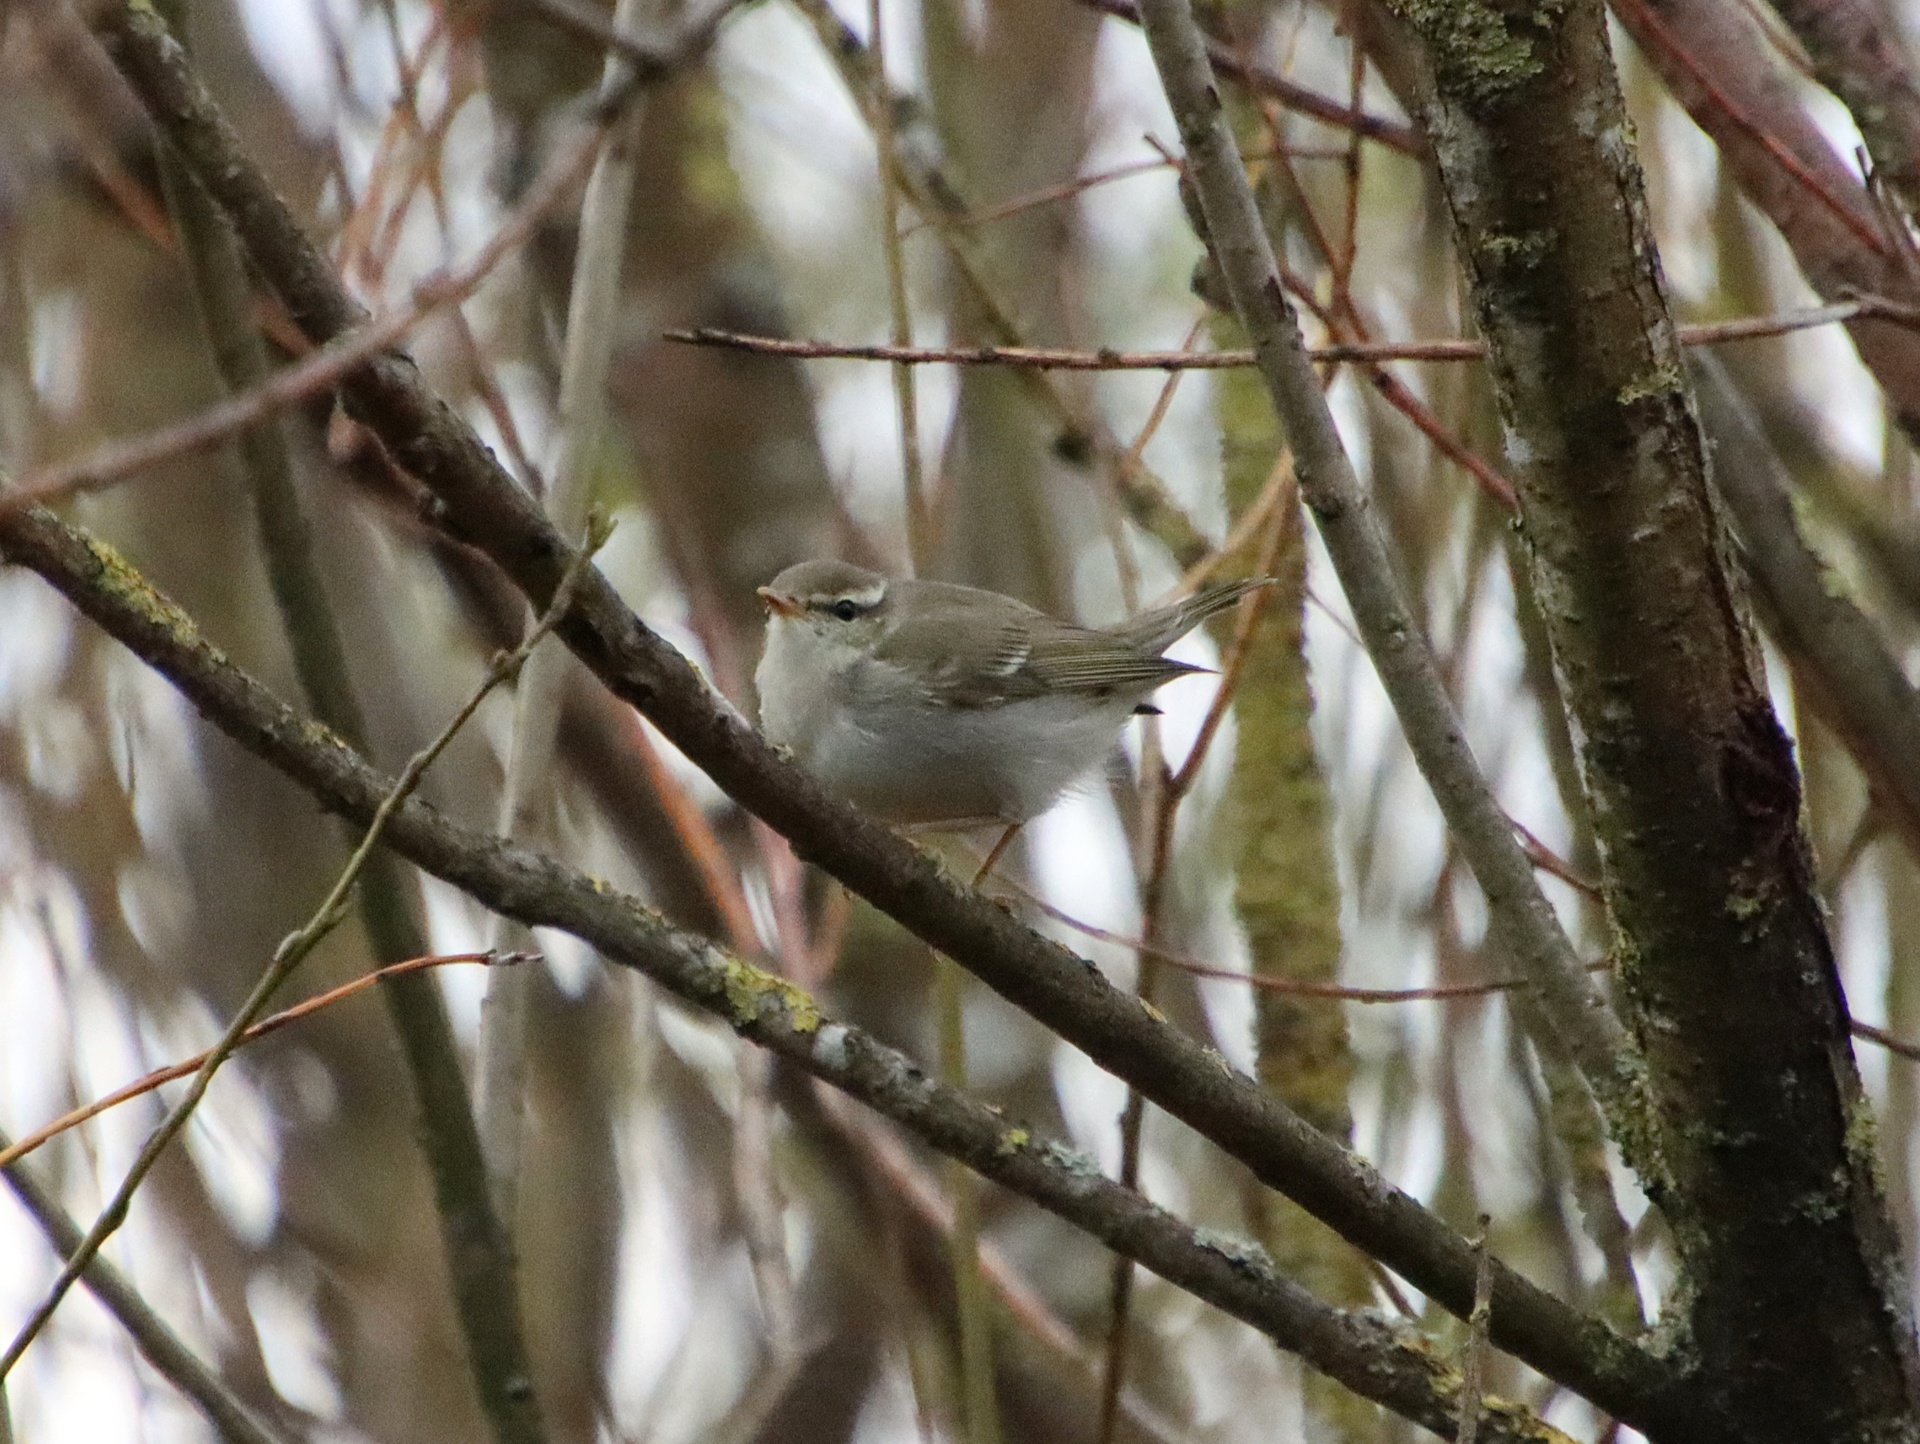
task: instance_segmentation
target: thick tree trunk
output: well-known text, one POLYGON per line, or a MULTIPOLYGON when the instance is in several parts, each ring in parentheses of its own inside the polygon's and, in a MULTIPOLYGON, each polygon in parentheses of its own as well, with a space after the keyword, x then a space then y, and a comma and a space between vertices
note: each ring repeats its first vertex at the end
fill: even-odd
POLYGON ((1774 715, 1680 361, 1599 4, 1528 8, 1402 6, 1426 43, 1431 69, 1423 106, 1492 360, 1538 593, 1571 717, 1603 857, 1621 987, 1662 1119, 1663 1199, 1684 1269, 1684 1307, 1701 1374, 1731 1424, 1749 1440, 1915 1437, 1915 1350, 1895 1238, 1872 1166, 1872 1128, 1849 1046, 1846 1011, 1800 825, 1798 779, 1790 745, 1774 715))

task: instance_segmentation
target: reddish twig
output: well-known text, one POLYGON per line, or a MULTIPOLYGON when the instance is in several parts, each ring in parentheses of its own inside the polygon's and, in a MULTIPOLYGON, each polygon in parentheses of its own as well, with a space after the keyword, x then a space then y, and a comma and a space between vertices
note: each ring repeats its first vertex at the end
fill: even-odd
POLYGON ((760 951, 758 934, 744 890, 720 840, 700 807, 669 769, 646 723, 636 715, 629 714, 628 741, 641 758, 671 825, 699 874, 735 948, 750 954, 760 951))
MULTIPOLYGON (((1358 363, 1383 400, 1407 418, 1442 455, 1467 471, 1496 502, 1509 512, 1518 510, 1517 496, 1510 481, 1462 441, 1400 381, 1376 361, 1363 360, 1358 363)), ((1304 307, 1310 310, 1330 334, 1340 336, 1345 329, 1352 339, 1343 338, 1341 344, 1364 346, 1373 344, 1364 320, 1348 295, 1344 328, 1337 312, 1321 304, 1310 287, 1283 266, 1281 272, 1283 282, 1304 307)))
POLYGON ((1573 865, 1544 844, 1533 832, 1509 814, 1509 821, 1521 838, 1523 848, 1535 866, 1585 895, 1595 899, 1603 897, 1599 885, 1577 872, 1573 865))
MULTIPOLYGON (((1263 587, 1242 600, 1217 691, 1193 745, 1177 774, 1167 770, 1157 731, 1150 731, 1143 770, 1149 777, 1151 838, 1143 901, 1143 943, 1136 995, 1144 1007, 1154 1005, 1158 945, 1177 811, 1193 784, 1237 690, 1268 595, 1263 587)), ((1109 1324, 1102 1377, 1097 1440, 1110 1444, 1117 1424, 1131 1334, 1134 1271, 1131 1259, 1115 1256, 1110 1277, 1109 1324)), ((1121 1159, 1119 1177, 1122 1187, 1138 1189, 1146 1101, 1139 1091, 1130 1087, 1120 1122, 1121 1159)), ((1271 575, 1287 532, 1299 515, 1293 508, 1274 508, 1255 567, 1255 576, 1271 575)), ((1292 454, 1283 451, 1273 468, 1275 477, 1293 478, 1292 454)))
POLYGON ((524 244, 547 215, 582 183, 596 153, 598 130, 581 137, 549 171, 492 239, 465 266, 431 275, 415 287, 408 303, 326 344, 251 390, 237 393, 176 425, 100 447, 86 457, 46 467, 28 475, 18 488, 0 497, 0 516, 13 509, 103 487, 168 461, 211 448, 273 414, 332 387, 380 353, 389 349, 438 309, 461 302, 477 290, 504 257, 524 244))
POLYGON ((399 225, 438 154, 438 144, 458 108, 468 97, 457 81, 452 84, 436 120, 429 124, 418 110, 418 85, 433 52, 447 36, 443 18, 436 13, 425 36, 412 54, 406 54, 400 35, 390 34, 399 97, 382 128, 368 169, 369 183, 344 220, 334 249, 336 262, 343 275, 356 276, 372 287, 379 287, 398 242, 399 225), (398 181, 397 193, 390 203, 387 195, 396 175, 395 153, 409 134, 421 147, 398 181))
MULTIPOLYGON (((1177 161, 1164 154, 1155 159, 1131 162, 1028 192, 986 208, 944 218, 939 224, 966 228, 979 226, 1007 219, 1032 209, 1073 199, 1096 187, 1175 166, 1177 161)), ((1297 146, 1276 145, 1243 155, 1250 162, 1258 162, 1273 154, 1283 154, 1293 159, 1345 161, 1346 150, 1297 146)), ((901 228, 903 237, 933 228, 933 222, 923 220, 901 228)))
MULTIPOLYGON (((423 956, 387 965, 265 1018, 242 1032, 236 1046, 246 1046, 314 1013, 352 997, 380 981, 448 964, 468 962, 490 965, 510 965, 532 960, 539 955, 525 952, 498 953, 485 951, 423 956)), ((195 1073, 211 1055, 211 1049, 174 1064, 168 1065, 66 1114, 0 1150, 0 1171, 5 1169, 56 1136, 116 1106, 195 1073)))
MULTIPOLYGON (((1122 946, 1197 977, 1241 983, 1268 992, 1330 999, 1361 1004, 1388 1004, 1483 996, 1524 986, 1525 979, 1501 979, 1475 983, 1437 985, 1429 988, 1379 989, 1255 974, 1207 963, 1083 921, 1010 883, 1018 900, 1084 936, 1122 946)), ((1605 971, 1611 964, 1604 962, 1592 965, 1594 971, 1605 971)))
MULTIPOLYGON (((1233 369, 1256 365, 1252 350, 1198 351, 1125 351, 1114 348, 1084 349, 1003 346, 901 347, 879 344, 847 344, 746 334, 710 328, 665 330, 663 340, 799 359, 858 360, 908 364, 997 365, 1023 369, 1079 371, 1233 369)), ((1920 327, 1920 311, 1876 295, 1861 295, 1835 304, 1769 316, 1678 326, 1675 333, 1684 346, 1714 345, 1773 336, 1865 318, 1881 319, 1920 327)), ((1485 344, 1476 340, 1444 340, 1326 345, 1307 349, 1315 363, 1365 363, 1395 361, 1456 362, 1484 359, 1485 344)))
POLYGON ((1209 582, 1226 560, 1241 550, 1266 528, 1276 508, 1284 503, 1290 506, 1297 497, 1297 484, 1291 470, 1276 470, 1252 504, 1246 508, 1221 545, 1183 573, 1176 591, 1180 593, 1193 593, 1209 582))
POLYGON ((1747 133, 1788 174, 1837 218, 1863 244, 1878 257, 1889 258, 1890 252, 1886 237, 1864 222, 1856 212, 1830 190, 1806 164, 1715 83, 1653 7, 1642 0, 1612 0, 1618 9, 1630 12, 1635 23, 1643 27, 1703 91, 1709 102, 1723 113, 1733 125, 1747 133))
MULTIPOLYGON (((1410 156, 1418 157, 1427 154, 1423 139, 1411 126, 1370 115, 1245 61, 1226 46, 1210 38, 1207 43, 1211 62, 1216 72, 1231 76, 1258 93, 1271 97, 1286 108, 1333 126, 1344 128, 1410 156)), ((1082 0, 1092 9, 1137 24, 1137 12, 1131 0, 1082 0)))
MULTIPOLYGON (((1263 588, 1242 599, 1216 693, 1193 744, 1180 769, 1168 779, 1165 807, 1170 811, 1188 794, 1219 730, 1251 653, 1253 637, 1265 610, 1268 592, 1263 588)), ((1270 578, 1288 533, 1298 524, 1299 512, 1293 507, 1275 505, 1254 574, 1270 578)), ((1274 470, 1284 496, 1297 493, 1291 454, 1283 454, 1274 470)))
POLYGON ((1903 1039, 1876 1026, 1853 1019, 1849 1019, 1849 1029, 1853 1036, 1875 1043, 1910 1061, 1920 1062, 1920 1045, 1903 1039))

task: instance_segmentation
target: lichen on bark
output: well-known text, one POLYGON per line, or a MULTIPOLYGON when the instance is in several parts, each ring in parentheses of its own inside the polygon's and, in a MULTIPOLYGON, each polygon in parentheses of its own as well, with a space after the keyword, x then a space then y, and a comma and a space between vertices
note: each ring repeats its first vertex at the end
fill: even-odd
MULTIPOLYGON (((1279 581, 1268 593, 1239 675, 1236 696, 1237 741, 1224 829, 1234 871, 1235 900, 1257 976, 1319 982, 1336 981, 1341 953, 1340 904, 1330 830, 1331 801, 1311 732, 1313 700, 1303 644, 1307 552, 1297 504, 1289 500, 1285 536, 1270 571, 1279 581)), ((1254 990, 1256 1067, 1262 1082, 1323 1132, 1347 1143, 1353 1130, 1348 1098, 1354 1069, 1343 1004, 1336 1000, 1254 990)), ((1364 1257, 1299 1208, 1270 1189, 1259 1193, 1254 1224, 1279 1269, 1326 1299, 1351 1306, 1369 1303, 1373 1286, 1364 1257)), ((1235 515, 1254 503, 1272 476, 1283 446, 1272 408, 1257 375, 1241 371, 1219 377, 1215 392, 1228 503, 1235 515)), ((1328 1437, 1359 1439, 1378 1427, 1378 1411, 1323 1379, 1309 1377, 1305 1382, 1309 1410, 1328 1437)), ((1221 316, 1214 324, 1219 345, 1243 345, 1237 324, 1221 316)))

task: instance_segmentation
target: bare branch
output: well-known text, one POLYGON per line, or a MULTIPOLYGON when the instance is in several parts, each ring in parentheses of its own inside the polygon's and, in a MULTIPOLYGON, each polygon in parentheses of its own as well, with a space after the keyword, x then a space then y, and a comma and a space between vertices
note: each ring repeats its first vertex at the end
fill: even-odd
MULTIPOLYGON (((160 1374, 194 1402, 227 1444, 283 1444, 165 1322, 110 1260, 95 1257, 80 1276, 87 1290, 127 1329, 141 1355, 160 1374)), ((75 1256, 83 1244, 84 1232, 60 1204, 55 1194, 37 1181, 25 1165, 15 1161, 4 1168, 6 1182, 63 1260, 75 1256)), ((14 1153, 4 1134, 0 1134, 0 1152, 14 1153)), ((0 1389, 0 1412, 5 1410, 4 1389, 0 1389)))
MULTIPOLYGON (((1143 1012, 1085 964, 944 875, 933 861, 849 806, 834 803, 775 754, 671 647, 639 621, 602 576, 588 570, 560 634, 581 658, 735 799, 793 840, 802 856, 820 865, 1168 1111, 1247 1162, 1253 1170, 1456 1313, 1471 1311, 1475 1264, 1463 1239, 1375 1173, 1169 1025, 1143 1012)), ((479 443, 401 360, 382 356, 348 380, 349 403, 440 499, 447 517, 543 608, 575 555, 479 443)), ((138 10, 116 7, 106 18, 127 72, 247 241, 251 258, 300 318, 323 336, 354 325, 357 313, 319 254, 273 196, 190 76, 157 47, 138 10)), ((1496 1275, 1496 1342, 1626 1419, 1685 1416, 1689 1408, 1676 1375, 1600 1322, 1580 1315, 1503 1268, 1496 1275)))
MULTIPOLYGON (((520 953, 473 952, 427 955, 383 966, 248 1026, 237 1040, 236 1051, 317 1012, 359 994, 374 984, 439 966, 465 962, 509 966, 530 960, 538 954, 520 953)), ((56 1136, 132 1099, 146 1095, 167 1083, 192 1075, 209 1060, 211 1049, 153 1071, 85 1105, 72 1110, 10 1144, 0 1147, 0 1169, 6 1169, 56 1136)))
POLYGON ((1920 212, 1920 82, 1908 37, 1902 30, 1895 7, 1858 0, 1774 0, 1774 7, 1805 46, 1818 78, 1847 104, 1879 176, 1895 192, 1910 219, 1920 212))
MULTIPOLYGON (((1542 1044, 1566 1049, 1576 1059, 1622 1140, 1646 1139, 1635 1047, 1585 972, 1473 757, 1443 679, 1400 585, 1384 531, 1346 455, 1304 345, 1232 137, 1224 125, 1203 43, 1184 0, 1149 0, 1140 7, 1144 27, 1185 144, 1188 167, 1211 236, 1207 237, 1295 452, 1301 484, 1369 652, 1424 776, 1487 897, 1494 928, 1525 974, 1536 982, 1557 1034, 1542 1044)), ((1656 1188, 1657 1161, 1650 1151, 1630 1144, 1629 1160, 1656 1188)))
MULTIPOLYGON (((663 331, 664 340, 800 359, 850 359, 904 364, 993 365, 1044 370, 1102 371, 1133 370, 1177 371, 1249 368, 1260 364, 1254 350, 1138 352, 1106 348, 1092 351, 1063 348, 991 346, 935 347, 837 343, 745 334, 709 328, 663 331)), ((1877 297, 1864 297, 1777 316, 1751 317, 1679 327, 1679 338, 1685 346, 1708 346, 1781 335, 1870 316, 1912 323, 1915 308, 1877 297)), ((1487 352, 1482 340, 1448 340, 1332 344, 1306 347, 1306 356, 1315 363, 1373 363, 1391 361, 1447 362, 1483 360, 1487 352)))
MULTIPOLYGON (((1102 1176, 1092 1162, 1009 1123, 996 1111, 929 1079, 912 1060, 852 1027, 830 1020, 800 989, 699 937, 671 928, 651 908, 555 861, 450 823, 425 804, 404 797, 405 783, 381 777, 324 730, 306 722, 205 642, 181 612, 90 538, 37 509, 0 519, 0 555, 36 571, 178 687, 208 720, 345 817, 378 830, 385 845, 524 924, 568 930, 612 961, 637 969, 680 998, 907 1128, 929 1145, 1063 1218, 1203 1300, 1250 1324, 1356 1391, 1442 1434, 1459 1415, 1458 1378, 1425 1341, 1372 1315, 1334 1310, 1280 1275, 1254 1246, 1195 1229, 1102 1176)), ((1650 1424, 1683 1403, 1666 1365, 1589 1319, 1578 1328, 1604 1356, 1602 1385, 1590 1367, 1575 1370, 1615 1413, 1650 1424)), ((1500 1399, 1482 1405, 1489 1435, 1514 1444, 1558 1436, 1535 1416, 1500 1399)), ((1082 993, 1147 1026, 1147 1036, 1177 1037, 1081 964, 1062 959, 1082 993)), ((1502 1266, 1492 1265, 1495 1298, 1520 1316, 1569 1311, 1502 1266)), ((1352 1158, 1346 1166, 1374 1199, 1407 1221, 1430 1216, 1352 1158)), ((1260 1100, 1258 1087, 1209 1061, 1210 1090, 1260 1100)), ((1469 1311, 1478 1264, 1470 1247, 1459 1241, 1469 1311)), ((936 886, 939 874, 923 861, 921 889, 936 886)))

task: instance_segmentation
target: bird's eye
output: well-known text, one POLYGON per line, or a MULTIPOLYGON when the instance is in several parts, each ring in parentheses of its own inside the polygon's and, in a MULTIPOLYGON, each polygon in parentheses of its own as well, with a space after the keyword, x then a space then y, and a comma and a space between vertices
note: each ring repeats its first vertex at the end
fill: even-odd
POLYGON ((831 609, 834 616, 843 621, 850 622, 858 616, 860 609, 852 598, 843 598, 834 603, 831 609))

